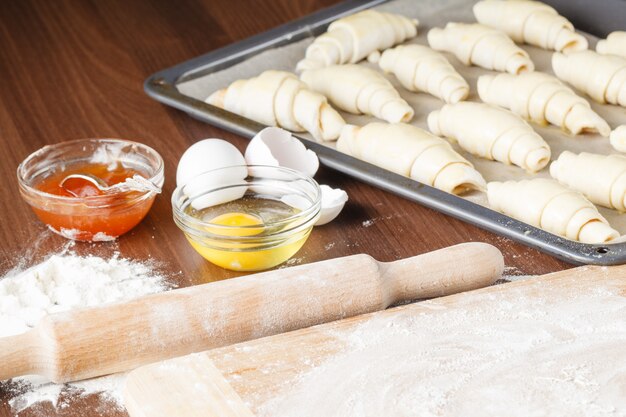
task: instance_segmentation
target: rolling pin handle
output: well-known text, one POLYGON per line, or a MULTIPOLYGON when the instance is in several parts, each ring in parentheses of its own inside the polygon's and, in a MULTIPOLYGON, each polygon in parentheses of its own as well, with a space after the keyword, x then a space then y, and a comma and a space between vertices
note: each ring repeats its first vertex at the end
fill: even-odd
POLYGON ((11 378, 17 375, 22 375, 39 374, 37 367, 38 347, 36 330, 31 330, 27 332, 13 336, 9 336, 0 338, 0 381, 11 378))
POLYGON ((381 262, 381 277, 385 291, 385 297, 391 305, 403 301, 443 296, 474 289, 490 285, 500 278, 504 269, 504 261, 501 252, 493 246, 485 243, 477 242, 470 242, 457 245, 405 259, 387 263, 381 262))

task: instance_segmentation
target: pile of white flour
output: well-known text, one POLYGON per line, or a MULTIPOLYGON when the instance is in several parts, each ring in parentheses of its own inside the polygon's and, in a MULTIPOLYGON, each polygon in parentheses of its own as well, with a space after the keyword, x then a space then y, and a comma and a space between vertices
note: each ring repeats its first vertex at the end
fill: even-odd
MULTIPOLYGON (((0 337, 14 335, 27 331, 33 327, 47 314, 79 308, 123 301, 166 290, 170 287, 163 276, 157 273, 152 265, 121 258, 118 253, 109 259, 92 256, 82 257, 71 253, 54 255, 45 261, 24 271, 13 271, 0 279, 0 337)), ((51 384, 38 377, 16 378, 9 384, 0 385, 0 389, 9 391, 12 410, 17 413, 35 404, 50 401, 55 408, 67 406, 67 403, 59 403, 61 392, 81 396, 98 393, 114 407, 121 407, 120 390, 124 377, 115 375, 66 385, 51 384)))

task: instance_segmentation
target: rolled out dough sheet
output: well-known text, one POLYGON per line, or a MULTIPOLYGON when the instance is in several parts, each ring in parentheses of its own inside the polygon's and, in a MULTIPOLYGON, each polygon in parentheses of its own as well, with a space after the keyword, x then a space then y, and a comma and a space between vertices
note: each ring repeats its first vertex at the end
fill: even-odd
MULTIPOLYGON (((227 69, 179 84, 178 88, 181 93, 203 101, 214 91, 227 86, 237 79, 253 77, 268 69, 295 71, 296 63, 303 57, 307 46, 312 42, 313 37, 287 46, 266 51, 252 58, 227 69)), ((418 36, 407 43, 428 44, 426 36, 430 28, 443 26, 449 21, 468 22, 475 22, 472 12, 474 1, 460 0, 393 0, 375 9, 399 13, 419 19, 418 36)), ((532 123, 533 128, 542 136, 551 147, 553 161, 565 150, 578 153, 583 151, 604 154, 616 153, 607 139, 595 134, 572 136, 554 126, 540 126, 532 123)), ((493 181, 518 180, 539 177, 550 178, 547 166, 539 173, 534 175, 528 174, 520 168, 482 159, 471 155, 454 145, 456 150, 472 162, 488 182, 493 181)), ((401 95, 415 109, 415 116, 411 124, 428 130, 426 121, 429 113, 442 107, 444 103, 436 98, 424 93, 413 93, 404 89, 392 75, 386 75, 401 95)), ((446 54, 449 60, 470 85, 471 91, 468 100, 480 102, 476 89, 476 82, 479 75, 494 73, 477 67, 468 67, 462 64, 452 55, 446 54)), ((598 104, 588 99, 591 103, 592 108, 614 128, 626 123, 626 108, 615 106, 598 104)), ((550 63, 552 52, 526 45, 521 45, 530 55, 536 66, 536 70, 553 74, 550 63)), ((597 207, 617 231, 626 236, 626 217, 614 210, 597 207)), ((363 125, 377 119, 367 116, 357 116, 341 112, 348 123, 363 125)), ((486 194, 476 192, 463 196, 467 199, 488 207, 486 194)), ((584 34, 588 38, 591 50, 595 48, 598 38, 584 34)), ((376 65, 365 62, 359 64, 380 70, 376 65)), ((302 135, 313 140, 307 133, 302 135)), ((328 146, 335 147, 331 141, 328 146)))

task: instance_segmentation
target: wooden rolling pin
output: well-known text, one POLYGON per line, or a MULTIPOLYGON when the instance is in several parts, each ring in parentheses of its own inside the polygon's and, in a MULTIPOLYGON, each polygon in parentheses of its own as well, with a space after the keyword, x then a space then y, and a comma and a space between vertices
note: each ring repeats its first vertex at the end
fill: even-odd
POLYGON ((343 318, 384 309, 390 305, 422 298, 441 296, 486 286, 494 282, 503 272, 503 257, 495 247, 482 243, 466 243, 406 259, 388 263, 379 262, 367 255, 361 254, 278 270, 151 295, 128 302, 48 315, 32 330, 23 334, 0 339, 0 380, 27 374, 42 375, 55 382, 78 380, 132 369, 143 364, 306 327, 343 318))

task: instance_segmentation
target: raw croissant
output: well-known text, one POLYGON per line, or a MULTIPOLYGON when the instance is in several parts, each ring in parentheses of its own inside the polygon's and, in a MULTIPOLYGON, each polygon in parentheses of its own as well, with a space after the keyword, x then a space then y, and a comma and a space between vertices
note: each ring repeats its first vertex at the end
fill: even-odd
POLYGON ((603 243, 619 237, 619 233, 610 227, 606 219, 598 212, 596 207, 579 192, 569 189, 554 180, 540 178, 531 180, 499 182, 489 182, 487 194, 491 208, 524 222, 561 236, 586 243, 603 243))
POLYGON ((552 59, 552 66, 557 77, 571 84, 578 89, 588 94, 591 98, 600 103, 607 103, 626 106, 626 58, 613 55, 602 55, 589 50, 566 54, 554 53, 552 59))
POLYGON ((615 209, 621 212, 626 211, 626 157, 619 155, 602 155, 583 152, 578 155, 569 151, 564 151, 550 166, 550 173, 552 177, 565 185, 582 193, 593 203, 606 207, 615 209))
POLYGON ((428 34, 428 42, 433 49, 452 53, 462 62, 466 65, 476 65, 490 70, 503 71, 515 74, 526 71, 534 71, 534 65, 525 51, 517 46, 504 32, 480 24, 452 23, 447 24, 444 29, 436 28, 431 29, 428 34))
POLYGON ((301 75, 301 80, 313 90, 325 95, 331 103, 341 109, 354 114, 366 114, 382 119, 391 123, 411 121, 414 111, 406 101, 401 98, 398 92, 383 75, 374 70, 356 65, 339 65, 304 71, 301 75))
POLYGON ((610 143, 613 147, 615 149, 620 152, 626 152, 626 125, 621 125, 616 128, 610 133, 610 143))
POLYGON ((365 10, 338 20, 330 24, 327 32, 316 38, 312 44, 307 48, 305 58, 297 64, 297 71, 319 68, 338 64, 355 63, 369 56, 394 45, 416 36, 418 22, 397 14, 380 12, 373 10, 365 10))
POLYGON ((508 35, 516 42, 534 45, 545 49, 570 52, 587 49, 588 45, 587 39, 574 31, 573 24, 550 6, 539 1, 525 0, 484 0, 474 4, 473 11, 475 16, 479 23, 504 31, 508 35))
POLYGON ((469 102, 444 105, 440 110, 433 111, 428 117, 428 125, 431 132, 438 136, 443 136, 457 141, 461 147, 472 154, 488 159, 519 166, 529 172, 534 173, 544 168, 550 160, 551 153, 548 144, 534 131, 530 125, 518 116, 507 110, 489 104, 469 102))
POLYGON ((601 54, 609 54, 621 56, 626 58, 626 32, 622 31, 617 31, 610 33, 606 39, 598 41, 596 47, 596 51, 601 54))
POLYGON ((278 126, 294 132, 309 131, 316 140, 333 140, 337 139, 345 122, 338 112, 329 105, 326 98, 322 95, 312 91, 292 73, 281 71, 269 70, 253 78, 235 81, 227 88, 215 92, 206 99, 208 103, 264 124, 268 126, 278 126))
POLYGON ((469 85, 447 60, 443 55, 425 46, 412 44, 414 45, 401 45, 383 52, 379 65, 386 73, 393 73, 404 87, 410 91, 424 91, 449 103, 454 103, 466 99, 469 93, 469 85))
POLYGON ((480 173, 473 168, 472 164, 456 152, 452 148, 446 141, 412 125, 404 124, 370 123, 362 127, 347 125, 343 129, 337 144, 338 150, 391 171, 411 178, 423 183, 453 194, 460 194, 468 190, 475 189, 484 190, 486 184, 480 173))
POLYGON ((561 127, 575 135, 585 131, 597 131, 603 136, 609 136, 610 128, 606 121, 593 111, 588 101, 581 97, 555 77, 544 73, 533 72, 516 75, 507 74, 487 75, 479 76, 477 84, 478 93, 482 101, 507 108, 524 118, 540 124, 549 123, 561 127))

